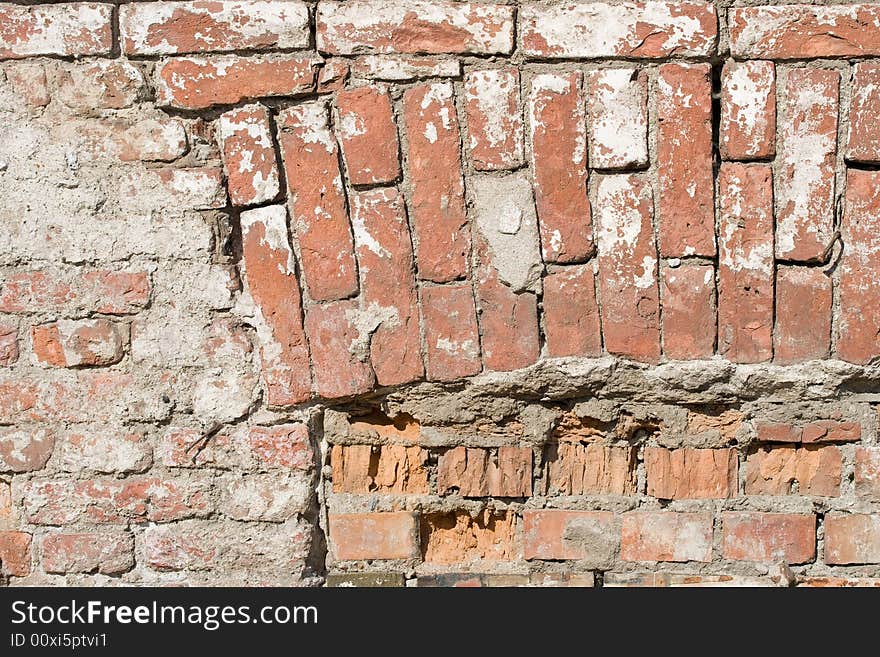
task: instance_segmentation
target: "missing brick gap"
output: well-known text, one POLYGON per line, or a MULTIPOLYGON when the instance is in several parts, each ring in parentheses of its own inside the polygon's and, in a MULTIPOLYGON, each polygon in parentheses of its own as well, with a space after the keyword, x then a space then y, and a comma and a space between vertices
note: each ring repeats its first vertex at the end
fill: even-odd
POLYGON ((723 60, 717 60, 712 62, 711 71, 711 106, 712 128, 713 170, 713 180, 717 180, 719 174, 721 162, 720 145, 721 109, 721 97, 723 60))

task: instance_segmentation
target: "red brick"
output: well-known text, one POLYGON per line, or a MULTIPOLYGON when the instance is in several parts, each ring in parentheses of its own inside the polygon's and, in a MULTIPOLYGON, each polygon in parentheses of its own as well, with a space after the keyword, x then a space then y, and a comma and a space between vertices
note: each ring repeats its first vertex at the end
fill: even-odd
POLYGON ((586 75, 588 122, 589 159, 591 167, 601 169, 621 169, 644 168, 648 165, 647 133, 648 129, 647 110, 647 93, 648 79, 645 72, 629 68, 589 71, 586 75))
POLYGON ((672 500, 679 499, 712 499, 736 497, 738 487, 737 468, 738 464, 737 453, 734 449, 670 449, 655 447, 647 447, 644 454, 647 480, 647 494, 662 499, 672 500))
POLYGON ((325 62, 319 73, 317 85, 317 89, 318 93, 330 93, 343 89, 349 77, 351 68, 350 64, 347 60, 337 59, 333 59, 325 62))
POLYGON ((596 443, 584 444, 577 442, 561 442, 548 445, 545 461, 546 494, 579 495, 609 494, 614 495, 632 495, 636 490, 634 453, 631 448, 608 446, 596 443))
POLYGON ((18 335, 18 328, 14 325, 0 322, 0 367, 8 367, 12 365, 17 361, 19 356, 18 335))
POLYGON ((858 447, 855 452, 854 477, 856 495, 862 497, 880 499, 880 448, 874 447, 858 447))
POLYGON ((428 486, 427 451, 418 446, 396 445, 333 445, 331 459, 333 471, 333 492, 369 494, 427 494, 429 490, 428 486))
POLYGON ((98 573, 112 575, 118 575, 131 569, 134 565, 133 538, 129 533, 59 533, 46 535, 42 541, 42 566, 46 573, 98 573))
MULTIPOLYGON (((131 272, 107 270, 91 270, 82 273, 82 281, 84 288, 82 296, 93 296, 94 302, 92 306, 96 312, 104 314, 129 314, 137 312, 149 303, 152 291, 149 276, 146 272, 131 272)), ((42 305, 37 301, 36 306, 42 305)))
POLYGON ((774 334, 774 360, 783 365, 805 360, 827 358, 830 350, 832 302, 833 298, 831 277, 822 269, 801 267, 778 267, 776 277, 776 326, 774 334))
POLYGON ((793 426, 786 423, 757 423, 756 426, 757 437, 759 441, 769 442, 800 443, 802 440, 802 428, 793 426))
POLYGON ((104 473, 123 472, 142 472, 152 464, 152 446, 143 433, 109 427, 91 427, 86 429, 73 429, 66 431, 56 440, 55 455, 52 462, 54 467, 70 472, 78 472, 92 470, 104 473))
POLYGON ((462 447, 452 448, 440 456, 438 466, 437 485, 439 494, 444 495, 456 492, 463 497, 529 497, 532 492, 532 449, 507 446, 499 447, 493 454, 489 449, 462 447))
POLYGON ((279 174, 268 110, 263 105, 255 104, 226 112, 219 117, 217 134, 220 140, 230 199, 233 205, 245 206, 269 202, 275 199, 280 191, 279 174))
POLYGON ((140 69, 129 62, 117 60, 108 60, 82 64, 74 64, 60 71, 57 79, 58 95, 66 106, 84 113, 91 113, 101 109, 121 109, 133 106, 142 96, 145 90, 144 76, 140 69))
POLYGON ((262 0, 253 2, 238 0, 197 0, 193 2, 141 2, 120 7, 119 20, 122 47, 125 54, 148 55, 160 55, 212 51, 252 50, 306 48, 309 44, 309 18, 307 6, 301 2, 262 0))
POLYGON ((837 71, 821 69, 796 69, 789 71, 785 84, 786 101, 783 106, 783 115, 776 188, 778 203, 776 226, 776 258, 785 260, 806 261, 820 259, 831 237, 834 217, 835 175, 837 149, 838 105, 840 75, 837 71))
POLYGON ((856 578, 834 577, 801 577, 798 581, 797 587, 832 588, 855 587, 880 587, 880 579, 876 578, 856 578))
POLYGON ((797 59, 860 56, 880 54, 880 34, 871 28, 880 22, 880 8, 875 4, 849 4, 833 6, 788 5, 771 7, 736 7, 729 10, 730 45, 732 54, 739 58, 797 59))
POLYGON ((515 529, 516 517, 512 511, 494 511, 487 509, 475 517, 465 511, 423 515, 421 520, 422 554, 425 563, 442 564, 493 563, 516 560, 519 552, 515 529))
POLYGON ((763 448, 748 457, 745 466, 746 470, 745 491, 746 495, 786 495, 795 493, 804 496, 808 495, 837 497, 840 491, 842 461, 840 452, 837 447, 803 448, 780 446, 769 448, 763 448))
POLYGON ((659 190, 658 207, 659 217, 658 238, 660 255, 670 257, 693 255, 714 256, 716 251, 714 224, 714 202, 710 66, 706 64, 664 64, 659 70, 657 109, 658 125, 657 150, 659 190))
POLYGON ((680 266, 675 268, 665 267, 661 270, 661 285, 663 341, 663 351, 668 358, 681 360, 705 358, 711 358, 714 352, 717 322, 715 308, 715 271, 712 265, 695 264, 680 266))
POLYGON ((117 363, 122 359, 128 340, 128 327, 105 319, 92 320, 63 320, 33 327, 32 332, 34 353, 40 362, 57 367, 104 366, 117 363))
POLYGON ((0 59, 11 59, 44 55, 77 56, 110 54, 113 41, 111 24, 112 8, 110 4, 84 2, 80 3, 71 3, 31 6, 11 4, 0 4, 0 59))
POLYGON ((797 564, 811 562, 816 556, 816 517, 811 515, 741 512, 722 513, 722 553, 724 558, 739 561, 774 562, 783 561, 788 564, 797 564))
POLYGON ((371 559, 404 559, 417 557, 419 553, 417 515, 409 512, 392 512, 394 513, 329 514, 329 531, 332 553, 337 561, 371 559))
POLYGON ((588 559, 606 563, 612 561, 616 555, 619 544, 619 526, 613 513, 603 512, 548 510, 524 510, 523 515, 523 555, 525 559, 576 560, 588 559))
POLYGON ((598 235, 599 296, 602 308, 602 323, 605 347, 608 352, 647 362, 656 362, 660 355, 659 312, 659 294, 657 282, 657 255, 653 239, 651 189, 642 178, 628 175, 602 176, 597 187, 596 204, 599 228, 598 235))
POLYGON ((303 95, 315 90, 318 60, 314 58, 281 54, 246 57, 231 55, 174 58, 159 63, 156 68, 157 86, 157 101, 159 105, 191 110, 199 110, 218 105, 233 105, 243 100, 266 97, 303 95))
POLYGON ((387 53, 462 53, 477 54, 510 53, 513 48, 514 23, 513 18, 513 7, 497 4, 477 4, 444 0, 353 0, 345 3, 319 3, 317 15, 317 47, 319 51, 337 54, 358 54, 366 52, 387 53))
POLYGON ((636 511, 623 514, 620 558, 625 561, 665 561, 684 562, 689 561, 710 562, 712 557, 713 518, 709 513, 642 512, 636 511))
POLYGON ((520 107, 520 78, 518 70, 514 67, 473 71, 465 75, 465 100, 469 140, 468 144, 474 168, 478 170, 502 170, 518 168, 523 162, 523 128, 520 107))
POLYGON ((860 364, 866 363, 880 353, 880 304, 875 303, 880 293, 880 279, 874 273, 880 270, 880 172, 849 170, 847 174, 847 186, 844 217, 842 223, 842 239, 846 246, 841 257, 839 280, 840 314, 837 344, 837 356, 843 360, 860 364))
POLYGON ((585 260, 594 253, 590 202, 587 196, 587 164, 585 111, 580 95, 582 75, 579 71, 565 74, 539 74, 532 79, 529 100, 529 118, 532 166, 534 179, 536 207, 540 224, 542 252, 545 262, 571 263, 585 260))
POLYGON ((421 287, 421 307, 425 329, 427 377, 431 380, 450 381, 479 373, 481 369, 480 356, 480 341, 475 312, 473 291, 470 285, 457 285, 459 286, 421 287))
POLYGON ((387 88, 376 86, 365 86, 338 92, 336 97, 339 119, 337 123, 337 134, 340 140, 349 179, 353 185, 366 185, 380 183, 392 183, 400 177, 399 148, 397 129, 394 119, 390 95, 387 88))
POLYGON ((363 361, 368 356, 363 352, 368 338, 361 319, 361 313, 355 300, 344 300, 311 307, 307 312, 305 324, 314 370, 315 386, 317 394, 326 398, 346 397, 364 393, 372 389, 374 382, 373 374, 369 364, 363 361))
POLYGON ((821 421, 812 422, 804 426, 801 436, 801 440, 804 444, 823 442, 855 442, 861 440, 861 424, 858 422, 841 422, 830 420, 819 420, 821 421))
POLYGON ((172 427, 163 434, 157 454, 164 465, 175 467, 194 467, 213 466, 226 469, 251 470, 270 470, 277 469, 310 471, 313 466, 313 457, 307 426, 301 422, 263 427, 259 426, 245 427, 231 433, 221 432, 205 441, 202 431, 172 427))
POLYGON ((286 212, 283 206, 272 206, 241 213, 243 256, 243 275, 255 307, 257 334, 261 347, 262 374, 267 386, 267 402, 274 406, 290 405, 304 401, 310 397, 310 380, 308 348, 301 316, 301 300, 295 267, 293 252, 288 242, 286 212))
POLYGON ((363 290, 362 300, 366 320, 376 327, 370 334, 370 359, 378 384, 384 386, 398 385, 423 377, 424 371, 421 356, 419 316, 412 264, 412 247, 402 198, 394 188, 375 190, 354 194, 352 219, 363 290))
POLYGON ((178 119, 161 117, 154 119, 145 119, 133 123, 127 120, 107 119, 84 119, 77 123, 65 123, 62 127, 73 131, 78 153, 81 159, 88 160, 111 159, 125 162, 142 161, 152 161, 171 162, 185 154, 188 146, 184 124, 178 119))
POLYGON ((445 77, 459 77, 461 70, 461 63, 455 58, 439 58, 419 56, 397 55, 366 55, 352 61, 352 75, 378 80, 393 81, 408 81, 422 78, 445 77))
POLYGON ((586 356, 595 357, 601 355, 601 331, 598 306, 596 300, 594 267, 590 265, 579 265, 556 270, 547 274, 543 280, 543 295, 544 327, 548 355, 552 357, 569 356, 586 356))
POLYGON ((850 161, 866 163, 880 163, 880 126, 876 120, 880 110, 880 65, 870 62, 859 62, 853 67, 852 90, 853 96, 849 120, 846 158, 850 161))
POLYGON ((13 576, 24 577, 31 573, 31 534, 17 531, 5 531, 0 533, 0 572, 13 576))
POLYGON ((707 55, 714 51, 717 28, 717 17, 712 3, 684 1, 680 2, 649 2, 637 1, 620 4, 601 2, 556 2, 549 4, 530 2, 521 6, 519 27, 524 52, 527 56, 559 58, 610 58, 614 57, 659 58, 670 56, 692 56, 707 55))
POLYGON ((27 472, 42 469, 53 452, 55 441, 54 433, 44 428, 36 428, 23 425, 0 428, 0 471, 7 472, 27 472))
POLYGON ((880 515, 838 514, 830 514, 825 517, 825 563, 832 565, 842 565, 868 563, 880 563, 880 515))
POLYGON ((345 298, 357 292, 358 288, 353 243, 339 163, 337 143, 329 128, 327 105, 321 101, 313 101, 285 109, 277 119, 281 130, 279 137, 291 202, 293 231, 299 243, 305 284, 313 301, 324 301, 345 298))
POLYGON ((736 62, 731 60, 725 63, 722 71, 720 141, 721 157, 726 160, 748 160, 769 158, 775 156, 776 98, 775 68, 773 62, 761 61, 736 62))
POLYGON ((771 340, 773 316, 773 197, 771 171, 769 165, 748 165, 723 163, 720 170, 718 185, 719 193, 718 350, 719 354, 734 362, 749 363, 769 360, 772 352, 771 340))
POLYGON ((459 149, 461 144, 452 84, 446 83, 431 83, 412 87, 404 93, 404 116, 408 147, 409 176, 412 186, 411 217, 416 245, 416 259, 419 279, 444 282, 464 277, 467 272, 467 259, 470 248, 470 237, 467 225, 459 149))

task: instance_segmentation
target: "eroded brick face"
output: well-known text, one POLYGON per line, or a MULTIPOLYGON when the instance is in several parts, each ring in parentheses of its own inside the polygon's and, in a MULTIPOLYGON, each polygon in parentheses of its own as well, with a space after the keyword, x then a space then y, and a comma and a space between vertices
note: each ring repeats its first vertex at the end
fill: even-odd
POLYGON ((670 1, 177 0, 129 3, 0 3, 0 581, 16 585, 153 584, 505 586, 851 585, 876 582, 880 551, 877 360, 880 355, 880 173, 880 38, 876 3, 670 1))

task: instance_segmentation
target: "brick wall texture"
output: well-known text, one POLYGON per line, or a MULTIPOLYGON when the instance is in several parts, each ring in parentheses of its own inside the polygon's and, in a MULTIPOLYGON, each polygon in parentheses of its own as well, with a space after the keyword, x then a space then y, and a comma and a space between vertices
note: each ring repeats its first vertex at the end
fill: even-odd
POLYGON ((0 3, 0 582, 5 585, 169 584, 467 586, 880 585, 880 4, 864 2, 453 0, 196 0, 189 2, 26 2, 0 3))

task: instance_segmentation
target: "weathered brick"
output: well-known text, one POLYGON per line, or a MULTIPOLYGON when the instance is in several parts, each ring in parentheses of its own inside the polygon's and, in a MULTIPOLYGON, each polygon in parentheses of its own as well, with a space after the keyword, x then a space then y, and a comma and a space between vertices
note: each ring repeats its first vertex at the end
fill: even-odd
POLYGON ((103 473, 122 472, 142 472, 152 464, 152 447, 143 433, 118 430, 107 426, 68 430, 57 438, 52 463, 54 467, 70 472, 78 472, 92 470, 103 473))
POLYGON ((175 467, 193 467, 214 466, 225 469, 252 470, 260 471, 277 469, 310 471, 313 465, 313 455, 307 425, 299 423, 264 426, 243 427, 233 432, 223 432, 206 439, 205 434, 199 430, 172 427, 163 434, 157 453, 164 465, 175 467))
POLYGON ((421 357, 419 319, 414 276, 412 266, 412 249, 402 196, 394 189, 377 190, 353 194, 352 222, 363 291, 361 321, 370 325, 370 359, 378 384, 385 386, 396 385, 412 381, 423 376, 424 370, 421 357))
POLYGON ((780 163, 777 171, 776 192, 778 198, 776 222, 776 258, 785 260, 806 261, 821 259, 833 232, 835 187, 835 169, 837 148, 838 108, 840 74, 836 71, 824 69, 795 69, 788 72, 785 82, 785 98, 779 152, 780 163))
POLYGON ((221 208, 228 204, 222 169, 218 167, 173 167, 126 172, 120 178, 117 194, 122 208, 126 210, 143 202, 142 198, 145 192, 154 192, 158 198, 154 206, 156 210, 167 209, 178 211, 185 209, 201 210, 221 208))
POLYGON ((520 9, 518 30, 521 35, 522 49, 527 56, 546 58, 602 58, 619 57, 660 58, 673 55, 693 56, 708 55, 713 51, 717 32, 717 18, 713 4, 706 2, 662 2, 649 0, 614 4, 603 2, 555 2, 551 3, 527 2, 520 9))
POLYGON ((853 442, 861 439, 861 424, 857 422, 826 420, 820 420, 801 426, 797 426, 786 423, 764 422, 756 423, 757 439, 764 442, 799 443, 809 444, 827 442, 853 442))
POLYGON ((374 387, 374 376, 369 364, 363 361, 367 358, 365 340, 369 337, 360 321, 361 313, 355 300, 344 300, 311 307, 307 312, 305 324, 314 370, 315 388, 318 395, 327 398, 345 397, 365 393, 374 387))
POLYGON ((728 512, 722 514, 722 553, 724 558, 741 561, 774 562, 783 561, 788 564, 798 564, 812 561, 816 553, 816 519, 814 515, 744 512, 728 512))
POLYGON ((660 255, 670 257, 697 255, 710 257, 715 255, 714 206, 710 66, 706 64, 670 64, 660 66, 658 82, 657 115, 658 126, 657 153, 659 188, 658 206, 659 218, 658 241, 660 255))
POLYGON ((588 117, 589 162, 591 167, 601 169, 622 169, 645 168, 648 164, 647 76, 645 72, 630 68, 589 71, 585 77, 588 117))
POLYGON ((736 449, 670 449, 655 447, 647 447, 644 454, 647 480, 647 494, 662 499, 704 499, 736 497, 738 485, 738 462, 736 449))
POLYGON ((448 83, 432 83, 412 87, 404 93, 404 116, 408 147, 409 177, 412 185, 411 217, 416 245, 416 260, 419 279, 444 282, 464 277, 467 272, 467 257, 471 246, 465 211, 464 192, 459 151, 460 143, 459 129, 452 85, 448 83))
POLYGON ((11 59, 44 55, 76 56, 99 55, 109 55, 113 41, 111 23, 113 5, 101 3, 79 2, 31 6, 16 4, 0 4, 0 59, 11 59))
POLYGON ((477 374, 481 370, 480 353, 480 341, 476 318, 473 291, 470 285, 422 287, 420 291, 421 306, 425 330, 426 358, 426 370, 429 380, 448 381, 477 374))
POLYGON ((620 558, 625 561, 670 561, 679 562, 692 561, 711 562, 713 527, 713 519, 710 513, 643 512, 635 511, 623 514, 620 558))
POLYGON ((525 559, 587 560, 596 566, 606 566, 613 562, 618 550, 620 533, 619 522, 611 512, 599 512, 549 510, 525 510, 523 514, 523 555, 525 559))
POLYGON ((687 359, 710 358, 714 352, 717 322, 715 308, 715 271, 712 265, 695 264, 680 266, 673 268, 667 266, 661 269, 661 285, 663 349, 664 353, 670 359, 687 359))
POLYGON ((880 515, 842 514, 833 513, 825 516, 825 562, 831 565, 841 565, 871 563, 880 563, 880 515))
POLYGON ((363 185, 394 182, 400 175, 398 136, 389 92, 387 88, 376 86, 365 86, 338 92, 336 98, 339 117, 337 132, 344 156, 349 179, 353 185, 363 185))
POLYGON ((437 485, 439 494, 446 495, 455 492, 465 497, 529 497, 532 492, 532 449, 509 446, 499 447, 494 453, 482 448, 472 448, 460 446, 447 451, 440 457, 438 465, 437 485))
POLYGON ((249 521, 282 522, 307 512, 312 502, 313 485, 310 477, 304 476, 302 472, 276 472, 272 473, 250 474, 233 473, 223 486, 223 492, 219 507, 227 517, 237 520, 249 521))
POLYGON ((830 350, 832 305, 833 297, 831 277, 822 269, 802 267, 778 267, 776 275, 776 326, 774 334, 774 360, 782 365, 805 360, 827 358, 830 350))
POLYGON ((279 138, 290 198, 293 231, 299 244, 305 285, 312 301, 324 301, 345 298, 357 292, 358 287, 353 244, 338 156, 337 144, 328 124, 328 107, 323 101, 313 101, 287 108, 278 116, 279 138))
POLYGON ((511 511, 492 511, 487 509, 475 517, 466 512, 435 513, 421 516, 421 533, 423 541, 422 554, 425 563, 442 564, 462 564, 472 562, 484 563, 512 561, 518 557, 519 549, 516 539, 516 517, 511 511))
POLYGON ((635 491, 635 483, 634 451, 628 447, 608 446, 596 443, 584 444, 577 442, 560 442, 549 445, 545 454, 546 494, 579 495, 609 494, 614 495, 632 495, 635 491))
POLYGON ((849 161, 865 163, 880 163, 880 126, 875 119, 880 111, 880 65, 872 62, 859 62, 853 66, 852 89, 853 96, 850 110, 846 156, 849 161))
POLYGON ((307 48, 309 44, 309 16, 307 7, 303 2, 267 0, 197 0, 192 2, 141 2, 120 6, 119 23, 122 49, 126 54, 145 55, 161 55, 213 51, 307 48))
POLYGON ((12 365, 17 361, 19 356, 18 335, 18 328, 14 325, 0 322, 0 367, 8 367, 12 365))
POLYGON ((447 77, 459 77, 461 70, 460 62, 454 58, 440 58, 400 55, 366 55, 355 59, 352 63, 351 71, 354 76, 378 80, 400 82, 422 78, 447 77))
POLYGON ((164 117, 145 119, 133 122, 127 120, 107 119, 84 119, 79 122, 68 122, 58 126, 60 130, 72 130, 78 156, 84 160, 119 160, 124 162, 141 161, 172 162, 186 153, 188 146, 184 125, 180 120, 164 117))
POLYGON ((854 473, 855 491, 858 496, 880 500, 880 448, 874 447, 857 447, 855 453, 854 473))
POLYGON ((318 93, 330 93, 343 89, 350 75, 351 69, 350 63, 346 60, 340 59, 331 59, 333 60, 325 61, 319 72, 318 76, 317 89, 318 93))
POLYGON ((532 78, 529 99, 529 130, 531 162, 535 184, 535 198, 540 225, 542 252, 545 261, 564 263, 583 261, 593 254, 591 209, 586 189, 587 175, 587 161, 585 111, 580 95, 583 74, 577 72, 562 74, 539 74, 532 78))
POLYGON ((842 462, 840 451, 836 447, 802 448, 780 446, 768 449, 763 448, 747 457, 746 464, 745 494, 750 495, 787 495, 796 491, 800 495, 839 496, 842 462))
POLYGON ((0 471, 17 473, 38 470, 44 467, 54 449, 55 439, 54 433, 46 428, 39 428, 24 425, 0 428, 0 471))
POLYGON ((473 71, 464 76, 466 112, 469 140, 468 145, 474 167, 478 170, 502 170, 518 168, 523 162, 523 128, 520 107, 520 74, 515 67, 473 71))
POLYGON ((844 217, 842 221, 842 239, 846 246, 841 257, 839 280, 840 308, 839 330, 837 342, 837 356, 843 360, 861 364, 880 354, 880 304, 874 303, 880 293, 880 279, 873 274, 880 268, 880 172, 851 170, 847 174, 847 186, 844 217))
POLYGON ((396 445, 389 444, 380 446, 362 445, 334 445, 331 454, 331 462, 333 470, 333 492, 349 493, 394 494, 427 494, 429 490, 428 486, 427 451, 418 446, 396 445))
POLYGON ((405 579, 403 573, 380 573, 366 572, 364 573, 331 573, 326 576, 324 584, 328 587, 351 588, 395 588, 405 586, 405 579))
POLYGON ((880 579, 876 578, 857 578, 835 577, 802 577, 798 579, 797 587, 832 588, 855 587, 880 587, 880 579))
POLYGON ((0 531, 5 531, 11 529, 14 525, 15 520, 13 507, 11 487, 9 483, 4 482, 0 482, 0 531))
POLYGON ((41 561, 44 571, 48 573, 98 573, 110 575, 118 575, 131 569, 134 564, 134 541, 130 533, 118 533, 96 532, 94 533, 55 533, 44 536, 41 545, 41 561))
POLYGON ((190 110, 199 110, 218 105, 232 105, 246 99, 285 96, 296 96, 315 91, 318 59, 293 55, 279 54, 247 57, 232 55, 172 58, 159 63, 156 69, 157 101, 158 105, 190 110))
POLYGON ((33 327, 32 334, 34 353, 41 363, 58 367, 103 366, 114 364, 121 360, 128 342, 128 330, 126 326, 104 319, 92 320, 63 320, 33 327))
POLYGON ((329 530, 331 550, 337 561, 371 559, 405 559, 417 557, 419 552, 417 515, 409 512, 393 512, 391 513, 335 514, 331 513, 329 517, 329 530))
POLYGON ((28 533, 16 531, 2 531, 0 535, 0 572, 13 576, 24 577, 31 573, 31 550, 32 536, 28 533))
POLYGON ((718 346, 718 352, 733 362, 760 362, 770 359, 774 296, 773 279, 773 199, 771 169, 766 165, 748 165, 725 163, 721 165, 718 182, 719 198, 718 346))
POLYGON ((51 94, 46 73, 46 66, 40 60, 27 60, 8 62, 3 69, 7 82, 28 108, 36 110, 46 107, 51 99, 51 94))
POLYGON ((60 71, 57 80, 59 98, 66 106, 81 112, 89 113, 102 109, 121 109, 130 107, 141 98, 145 90, 145 82, 144 75, 138 67, 128 62, 108 60, 92 62, 87 64, 74 64, 60 71))
POLYGON ((317 46, 320 51, 337 54, 384 53, 440 53, 500 54, 509 53, 513 48, 513 7, 497 4, 477 4, 444 0, 354 0, 346 3, 326 2, 319 3, 317 15, 317 46))
POLYGON ((599 182, 596 194, 596 208, 598 219, 598 237, 599 293, 602 310, 602 323, 605 347, 608 352, 648 362, 656 362, 660 355, 659 312, 659 294, 657 280, 657 258, 652 229, 652 196, 650 188, 642 178, 629 175, 603 176, 599 182))
POLYGON ((601 331, 598 305, 596 299, 594 266, 589 264, 558 269, 547 274, 542 281, 543 293, 544 329, 548 354, 552 357, 565 356, 588 356, 593 357, 601 355, 601 331))
POLYGON ((722 71, 720 141, 719 145, 722 158, 726 160, 749 160, 769 158, 775 156, 776 116, 776 84, 774 63, 765 61, 753 61, 737 62, 732 60, 725 63, 722 71))
POLYGON ((268 110, 263 105, 255 104, 225 112, 219 117, 217 134, 220 141, 230 200, 235 206, 247 206, 273 201, 280 192, 279 174, 268 110))

